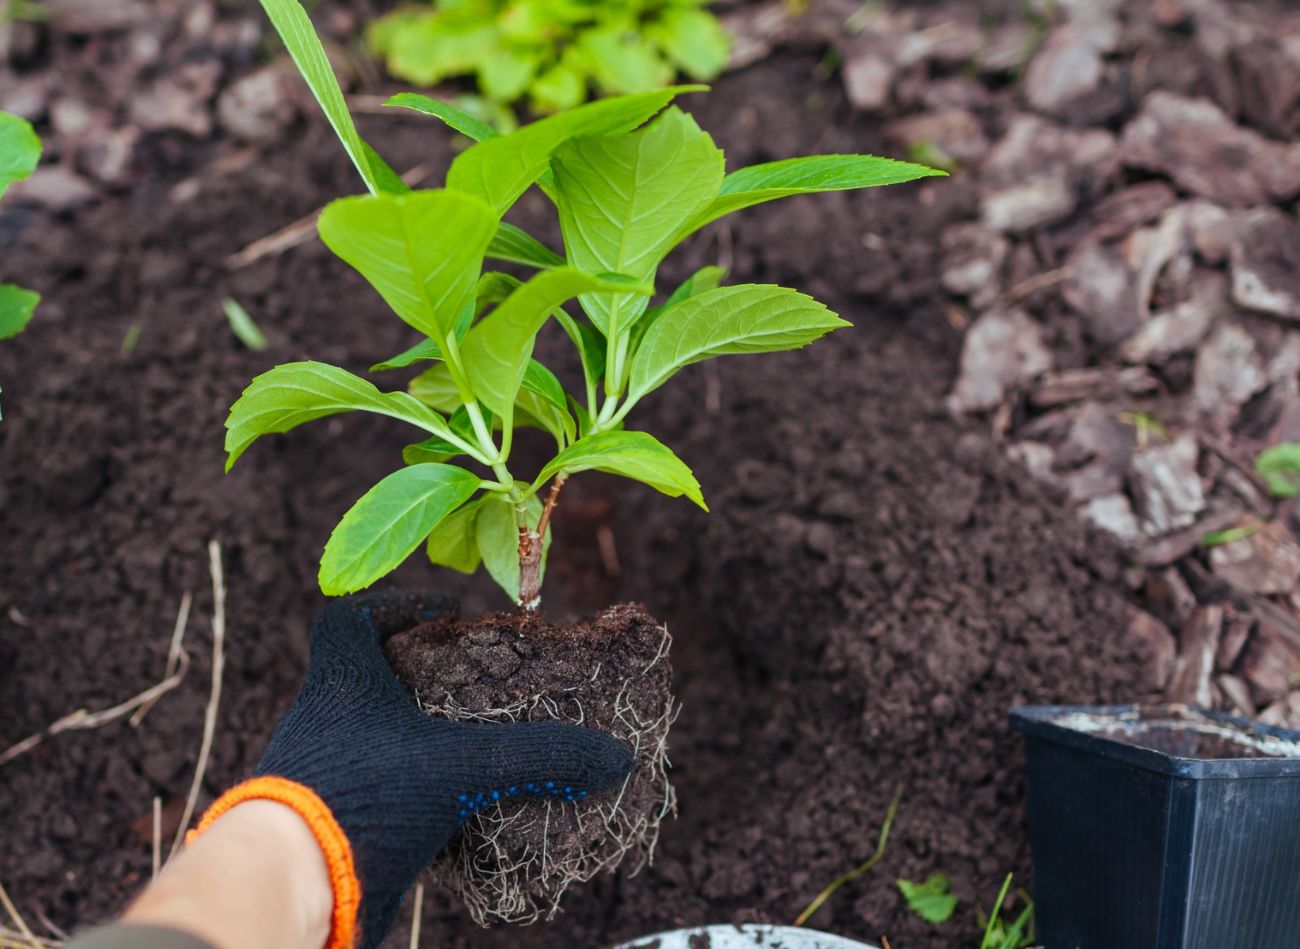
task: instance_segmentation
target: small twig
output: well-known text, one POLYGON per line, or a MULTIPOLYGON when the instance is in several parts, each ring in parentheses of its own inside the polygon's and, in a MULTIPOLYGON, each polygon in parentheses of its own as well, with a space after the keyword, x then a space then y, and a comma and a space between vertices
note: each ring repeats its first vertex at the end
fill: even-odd
POLYGON ((95 729, 115 722, 128 715, 146 703, 153 702, 179 685, 188 670, 189 656, 182 651, 179 661, 179 668, 169 677, 131 698, 113 707, 92 713, 83 708, 74 711, 57 720, 45 729, 18 742, 0 754, 0 767, 36 747, 44 741, 66 731, 95 729))
POLYGON ((62 941, 68 941, 70 937, 68 933, 50 920, 48 916, 40 906, 37 906, 36 911, 39 920, 46 930, 52 934, 55 939, 62 941))
POLYGON ((555 477, 551 484, 549 493, 536 529, 539 538, 543 538, 548 527, 554 510, 558 503, 558 497, 567 479, 567 475, 562 474, 555 477))
POLYGON ((412 919, 409 944, 409 949, 418 949, 421 925, 422 907, 424 892, 424 884, 421 882, 416 885, 412 911, 412 919))
POLYGON ((36 949, 42 949, 41 944, 29 928, 4 888, 0 883, 0 900, 10 918, 16 926, 18 931, 28 944, 36 949))
POLYGON ((153 799, 152 818, 152 842, 151 879, 156 880, 161 868, 161 819, 162 813, 160 797, 155 795, 153 799))
POLYGON ((39 949, 55 949, 63 945, 63 941, 38 936, 35 943, 28 941, 21 932, 11 929, 7 926, 0 924, 0 949, 30 949, 35 946, 39 949))
POLYGON ((204 728, 198 761, 183 813, 168 858, 173 858, 179 849, 193 815, 206 770, 215 731, 220 701, 224 663, 225 617, 225 589, 220 542, 214 539, 210 541, 208 546, 213 595, 212 635, 213 639, 211 685, 209 698, 205 711, 204 728))
POLYGON ((882 825, 876 849, 866 861, 835 880, 819 893, 794 921, 793 926, 802 926, 825 902, 836 890, 860 876, 869 870, 883 858, 888 838, 901 798, 901 787, 894 795, 882 825))
MULTIPOLYGON (((240 269, 266 257, 280 254, 307 241, 314 232, 321 209, 317 209, 272 233, 251 243, 239 251, 225 258, 227 268, 233 270, 240 269)), ((433 172, 433 164, 427 162, 416 166, 401 175, 403 181, 408 185, 419 184, 433 172)))
POLYGON ((1071 272, 1068 266, 1037 274, 1024 280, 1007 290, 1001 297, 998 302, 1003 305, 1014 303, 1037 291, 1051 286, 1069 277, 1071 272))
MULTIPOLYGON (((182 646, 187 628, 192 598, 192 594, 187 590, 182 597, 175 622, 165 667, 165 678, 171 676, 177 671, 177 667, 181 660, 182 646)), ((156 698, 141 705, 130 718, 130 725, 137 728, 156 702, 156 698)))

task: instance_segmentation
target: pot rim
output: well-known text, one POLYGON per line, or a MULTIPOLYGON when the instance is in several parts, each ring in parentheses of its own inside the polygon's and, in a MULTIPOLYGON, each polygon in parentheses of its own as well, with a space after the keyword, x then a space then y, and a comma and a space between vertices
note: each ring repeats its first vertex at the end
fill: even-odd
POLYGON ((1066 746, 1153 772, 1194 780, 1295 777, 1300 775, 1300 731, 1269 725, 1204 707, 1177 703, 1077 706, 1018 706, 1010 709, 1009 716, 1012 729, 1031 737, 1066 746), (1170 718, 1197 717, 1232 731, 1245 733, 1261 750, 1280 745, 1283 754, 1268 754, 1258 757, 1219 758, 1190 758, 1135 745, 1113 736, 1079 727, 1082 717, 1110 719, 1119 725, 1135 722, 1139 715, 1164 712, 1170 718))

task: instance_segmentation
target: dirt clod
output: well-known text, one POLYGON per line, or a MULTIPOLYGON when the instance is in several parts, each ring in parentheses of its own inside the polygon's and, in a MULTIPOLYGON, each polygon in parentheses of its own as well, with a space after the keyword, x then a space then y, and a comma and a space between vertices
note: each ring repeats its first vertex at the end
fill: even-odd
POLYGON ((560 720, 604 730, 630 744, 638 762, 625 786, 579 802, 504 801, 491 810, 475 814, 433 867, 434 879, 463 902, 480 926, 500 922, 524 923, 553 918, 568 887, 623 864, 632 875, 652 858, 661 820, 675 811, 675 795, 666 775, 668 729, 677 712, 672 695, 668 631, 637 605, 609 608, 592 620, 553 627, 520 613, 496 614, 470 621, 450 620, 422 625, 392 638, 386 648, 395 672, 429 714, 455 720, 488 721, 560 720))

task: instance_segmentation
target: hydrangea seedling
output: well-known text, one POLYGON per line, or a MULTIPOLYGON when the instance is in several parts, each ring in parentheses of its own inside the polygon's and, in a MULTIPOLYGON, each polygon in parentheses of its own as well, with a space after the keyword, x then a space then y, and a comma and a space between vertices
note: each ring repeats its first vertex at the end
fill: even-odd
POLYGON ((407 93, 391 101, 438 117, 478 142, 453 160, 442 189, 410 191, 357 133, 319 42, 298 0, 261 0, 371 192, 334 201, 320 215, 318 231, 326 246, 363 275, 394 311, 423 338, 374 370, 426 365, 405 391, 387 391, 341 368, 317 362, 283 364, 252 380, 227 419, 228 468, 259 437, 340 412, 369 411, 405 421, 426 436, 403 449, 404 466, 375 485, 344 515, 325 547, 318 578, 326 595, 362 590, 395 568, 423 543, 431 562, 469 573, 483 566, 514 601, 531 610, 539 603, 552 512, 567 477, 594 469, 631 478, 706 508, 701 489, 688 466, 652 434, 624 427, 634 406, 688 365, 717 356, 797 349, 847 324, 819 302, 792 289, 768 285, 721 286, 722 270, 705 267, 653 306, 657 269, 670 251, 701 227, 734 211, 793 194, 872 187, 943 173, 922 166, 864 155, 826 155, 772 162, 725 173, 723 152, 672 99, 700 87, 677 87, 591 102, 501 135, 446 103, 407 93), (565 244, 564 258, 501 218, 534 184, 554 202, 565 244), (554 320, 581 355, 583 390, 572 394, 533 354, 536 337, 554 320), (510 461, 515 430, 527 426, 543 429, 555 440, 555 455, 530 479, 519 479, 510 461), (485 267, 485 259, 505 259, 537 270, 527 282, 485 267), (582 318, 564 310, 576 297, 582 318))

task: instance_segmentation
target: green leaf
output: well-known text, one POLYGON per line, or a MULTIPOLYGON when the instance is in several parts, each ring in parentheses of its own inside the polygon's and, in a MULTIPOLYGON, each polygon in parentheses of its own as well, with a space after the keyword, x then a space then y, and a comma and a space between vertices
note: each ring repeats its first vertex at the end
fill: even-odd
POLYGON ((426 370, 411 380, 408 386, 409 393, 422 403, 441 412, 452 413, 462 404, 459 392, 446 365, 438 364, 426 370))
POLYGON ((518 263, 542 269, 564 265, 564 259, 518 227, 502 220, 487 250, 487 257, 518 263))
POLYGON ((634 29, 627 29, 620 23, 585 31, 579 38, 576 47, 582 58, 583 63, 606 93, 636 93, 666 85, 673 77, 673 69, 660 55, 656 47, 634 29))
MULTIPOLYGON (((484 567, 514 603, 519 601, 519 533, 515 508, 508 500, 490 497, 486 499, 479 513, 475 527, 475 537, 484 567)), ((536 527, 542 512, 542 504, 534 494, 526 500, 526 517, 529 524, 536 527)), ((549 526, 543 538, 542 557, 542 570, 543 576, 551 539, 551 531, 549 526)))
POLYGON ((516 398, 516 408, 555 437, 560 449, 576 438, 576 424, 568 409, 568 399, 559 381, 550 370, 535 360, 530 360, 516 398))
POLYGON ((670 307, 700 293, 717 288, 727 273, 725 268, 714 266, 707 266, 698 270, 676 288, 662 305, 649 308, 635 323, 630 335, 630 345, 633 353, 639 345, 649 327, 670 307))
POLYGON ((424 339, 401 353, 389 359, 371 366, 369 371, 376 372, 408 367, 418 361, 439 360, 443 358, 442 351, 437 341, 430 339, 424 339))
POLYGON ((404 321, 429 336, 441 339, 454 330, 458 319, 471 302, 486 248, 498 224, 495 215, 484 203, 468 195, 440 190, 425 190, 402 196, 384 195, 351 197, 334 201, 324 209, 317 224, 322 239, 333 252, 360 272, 404 321))
MULTIPOLYGON (((477 317, 488 307, 504 300, 522 282, 511 275, 495 271, 482 273, 476 285, 474 305, 470 316, 477 317)), ((424 339, 396 356, 371 367, 371 371, 385 371, 398 368, 404 368, 416 362, 443 359, 442 348, 436 340, 424 339)), ((458 327, 457 338, 463 337, 464 333, 458 327)), ((469 323, 465 322, 464 330, 468 330, 469 323)))
MULTIPOLYGON (((576 138, 557 150, 552 160, 560 220, 569 264, 585 271, 622 273, 641 280, 650 280, 665 255, 676 244, 676 233, 716 196, 724 171, 724 155, 691 117, 673 107, 640 131, 625 135, 576 138)), ((608 338, 614 339, 643 311, 646 299, 619 295, 581 298, 583 308, 608 338)))
POLYGON ((593 384, 599 382, 604 372, 607 347, 604 335, 592 325, 585 322, 579 323, 568 316, 567 321, 561 321, 574 344, 578 348, 586 376, 593 384))
POLYGON ((942 874, 932 874, 922 883, 916 883, 903 879, 896 880, 897 884, 911 910, 922 919, 932 924, 941 924, 951 918, 958 903, 958 898, 950 892, 949 878, 942 874))
POLYGON ((381 192, 396 195, 409 194, 412 190, 395 170, 391 168, 368 143, 363 140, 361 145, 370 165, 376 184, 381 192))
MULTIPOLYGON (((419 443, 406 446, 403 450, 403 462, 408 465, 430 462, 441 463, 466 453, 463 444, 473 444, 475 440, 475 432, 466 407, 461 405, 455 408, 448 420, 448 427, 460 439, 462 444, 456 444, 443 437, 435 435, 419 443)), ((487 424, 491 429, 493 421, 491 414, 487 412, 487 424)))
POLYGON ((349 112, 342 92, 324 49, 307 14, 298 0, 260 0, 262 6, 347 153, 372 194, 379 194, 396 176, 361 139, 349 112))
POLYGON ((701 9, 671 7, 655 22, 646 26, 645 33, 681 71, 696 80, 710 80, 726 69, 730 55, 731 37, 716 17, 701 9))
POLYGON ((429 534, 426 544, 426 554, 433 564, 450 568, 466 574, 473 574, 478 568, 482 559, 478 548, 476 526, 479 512, 488 497, 484 496, 467 503, 443 519, 429 534))
POLYGON ((361 497, 336 526, 327 543, 320 563, 319 578, 321 589, 327 595, 341 595, 363 589, 393 570, 415 550, 441 520, 470 498, 479 487, 480 478, 463 469, 443 464, 421 464, 400 469, 382 480, 361 497))
POLYGON ((454 130, 477 142, 497 137, 501 134, 491 126, 465 111, 445 102, 428 96, 410 92, 402 92, 394 95, 384 102, 385 106, 406 108, 439 118, 454 130))
POLYGON ((403 463, 407 466, 428 463, 444 463, 465 453, 440 436, 431 436, 423 441, 405 446, 402 450, 403 463))
POLYGON ((488 99, 502 103, 514 101, 525 93, 537 75, 541 60, 538 54, 511 47, 497 47, 482 58, 477 65, 477 73, 479 88, 488 99))
POLYGON ((733 212, 772 200, 799 194, 858 189, 901 183, 931 176, 946 176, 945 171, 907 162, 867 155, 819 155, 793 158, 746 167, 727 175, 716 198, 679 233, 678 241, 709 223, 733 212))
POLYGON ((594 276, 569 267, 559 267, 537 274, 514 291, 500 306, 471 329, 463 342, 462 353, 467 375, 483 403, 502 418, 504 427, 510 428, 515 399, 531 357, 536 335, 554 308, 580 293, 602 291, 652 293, 651 288, 614 274, 594 276))
POLYGON ((562 473, 567 475, 586 470, 597 470, 626 477, 646 483, 670 497, 685 496, 707 511, 699 485, 689 468, 671 450, 647 433, 632 431, 608 431, 580 439, 549 462, 541 471, 533 483, 534 490, 538 489, 554 476, 562 473))
POLYGON ((670 307, 691 297, 718 288, 728 272, 725 268, 717 266, 705 266, 696 271, 678 286, 673 291, 665 302, 664 308, 670 307))
MULTIPOLYGON (((480 276, 475 288, 475 297, 471 317, 477 317, 488 307, 504 300, 522 282, 511 275, 495 271, 489 271, 480 276)), ((443 360, 442 348, 436 340, 424 339, 396 356, 370 367, 372 372, 403 368, 419 361, 443 360)), ((470 323, 466 320, 463 332, 458 326, 457 339, 462 338, 470 323)))
POLYGON ((41 298, 40 293, 11 284, 0 284, 0 339, 6 339, 15 336, 25 328, 31 320, 34 310, 41 298))
POLYGON ((433 86, 447 77, 472 73, 479 61, 499 45, 498 30, 489 18, 448 16, 446 10, 399 10, 373 23, 367 31, 367 37, 372 48, 385 58, 388 69, 392 74, 422 86, 433 86))
POLYGON ((620 134, 635 128, 657 113, 677 95, 700 87, 678 86, 636 95, 605 99, 542 119, 509 134, 480 142, 463 152, 453 161, 447 176, 447 187, 479 196, 501 214, 545 171, 553 151, 570 138, 579 136, 620 134))
POLYGON ((523 282, 512 275, 497 271, 489 271, 482 274, 476 287, 475 298, 475 317, 479 316, 489 308, 499 304, 509 297, 523 282))
POLYGON ((266 350, 268 344, 265 336, 245 308, 232 298, 225 298, 222 302, 222 307, 232 331, 237 338, 249 349, 260 352, 266 350))
POLYGON ((403 392, 384 393, 368 382, 340 368, 319 362, 307 361, 280 365, 254 378, 231 408, 226 424, 225 449, 228 453, 227 472, 249 446, 261 435, 285 432, 305 422, 348 411, 366 411, 400 419, 434 434, 445 436, 452 433, 445 420, 412 396, 403 392))
POLYGON ((4 194, 10 184, 28 178, 36 168, 42 151, 42 142, 27 120, 6 112, 0 112, 0 198, 4 194))
POLYGON ((1255 465, 1256 470, 1265 480, 1272 495, 1283 498, 1296 497, 1300 492, 1300 442, 1284 442, 1265 449, 1257 458, 1255 465))
POLYGON ((833 330, 850 325, 813 298, 788 288, 769 285, 740 285, 714 289, 692 297, 665 310, 647 330, 631 363, 628 403, 634 403, 685 366, 716 356, 799 349, 833 330))
POLYGON ((537 77, 529 89, 531 106, 534 112, 543 113, 575 108, 585 100, 587 93, 587 72, 574 57, 566 57, 537 77))

